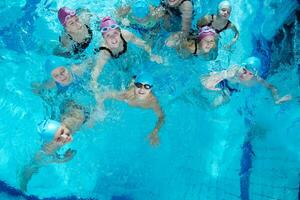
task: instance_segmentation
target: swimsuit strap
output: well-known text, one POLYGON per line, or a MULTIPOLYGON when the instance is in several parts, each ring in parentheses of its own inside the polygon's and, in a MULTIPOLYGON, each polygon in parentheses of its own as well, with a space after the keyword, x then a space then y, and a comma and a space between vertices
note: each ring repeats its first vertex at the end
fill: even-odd
POLYGON ((211 17, 211 21, 206 25, 210 27, 211 27, 214 20, 214 15, 212 13, 211 17))
POLYGON ((218 32, 218 34, 225 30, 230 26, 231 22, 229 19, 226 24, 222 29, 218 30, 217 29, 215 30, 217 34, 218 32))
POLYGON ((239 92, 239 90, 230 86, 228 81, 229 80, 226 79, 222 80, 219 84, 219 85, 222 90, 223 91, 227 89, 229 92, 231 97, 232 93, 237 92, 239 92))
POLYGON ((87 25, 85 24, 86 27, 88 31, 89 36, 91 36, 92 38, 93 34, 92 29, 87 25))
POLYGON ((169 15, 172 14, 176 16, 180 16, 181 14, 180 10, 179 9, 179 8, 185 1, 189 1, 193 3, 191 0, 183 0, 179 5, 175 7, 171 7, 166 4, 164 0, 160 2, 162 3, 161 4, 167 11, 167 12, 169 15))
MULTIPOLYGON (((90 38, 93 36, 93 33, 91 29, 88 25, 84 24, 88 31, 88 34, 90 36, 85 39, 90 38)), ((70 34, 68 32, 67 36, 68 35, 70 39, 71 40, 77 43, 79 42, 76 42, 70 34)))
POLYGON ((212 24, 214 21, 214 16, 216 16, 212 14, 211 17, 211 21, 210 22, 206 24, 201 26, 201 28, 205 26, 208 26, 214 29, 217 34, 218 34, 225 30, 230 26, 231 22, 229 19, 226 24, 223 28, 219 30, 220 29, 213 28, 212 24))
POLYGON ((197 55, 197 39, 194 39, 195 50, 194 50, 193 54, 196 55, 197 55))
POLYGON ((109 51, 107 52, 112 56, 110 57, 114 58, 114 56, 112 52, 109 48, 105 47, 100 47, 96 49, 94 49, 95 54, 96 53, 97 53, 103 50, 109 51))
POLYGON ((88 25, 85 24, 86 29, 87 27, 88 33, 88 37, 87 37, 83 40, 84 41, 80 43, 76 42, 70 34, 67 34, 67 35, 71 41, 72 41, 76 44, 73 45, 73 53, 76 54, 83 52, 83 50, 85 50, 89 45, 93 37, 93 33, 91 29, 88 25))
MULTIPOLYGON (((88 25, 84 24, 88 31, 89 37, 93 35, 93 33, 91 29, 88 25)), ((70 40, 71 40, 77 43, 69 33, 67 35, 69 36, 70 40)))
POLYGON ((120 37, 123 42, 123 50, 118 53, 119 54, 114 55, 112 51, 110 51, 112 50, 106 47, 100 47, 94 50, 96 52, 101 52, 99 51, 104 50, 108 51, 112 58, 118 58, 127 51, 127 43, 125 39, 123 37, 121 33, 120 36, 120 37))

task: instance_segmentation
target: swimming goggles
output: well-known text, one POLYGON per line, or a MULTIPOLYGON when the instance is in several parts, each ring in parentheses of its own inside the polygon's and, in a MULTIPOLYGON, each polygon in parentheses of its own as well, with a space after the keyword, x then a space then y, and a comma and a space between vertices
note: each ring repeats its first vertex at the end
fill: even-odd
POLYGON ((111 30, 114 30, 120 27, 116 24, 111 24, 113 25, 102 27, 104 28, 101 28, 100 32, 103 33, 105 33, 111 30))
POLYGON ((137 82, 133 84, 138 88, 142 88, 143 87, 147 90, 151 89, 152 87, 152 86, 148 84, 144 84, 137 82))
MULTIPOLYGON (((76 16, 76 12, 74 11, 70 11, 70 13, 66 16, 64 20, 64 24, 66 24, 68 20, 75 16, 76 16)), ((77 18, 77 20, 78 20, 78 19, 77 18)))
POLYGON ((207 26, 205 26, 199 29, 199 34, 198 35, 205 33, 211 33, 216 34, 215 30, 207 26))
POLYGON ((239 77, 242 78, 245 76, 250 75, 248 76, 253 76, 254 74, 250 71, 243 67, 243 69, 242 67, 239 71, 239 77))

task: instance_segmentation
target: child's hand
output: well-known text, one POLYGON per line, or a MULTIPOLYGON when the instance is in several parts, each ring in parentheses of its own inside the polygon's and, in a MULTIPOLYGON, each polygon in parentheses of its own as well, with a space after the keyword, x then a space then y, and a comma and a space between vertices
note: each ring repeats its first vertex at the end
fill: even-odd
POLYGON ((36 82, 32 82, 34 83, 31 83, 31 89, 34 94, 40 94, 41 92, 41 84, 36 82))
POLYGON ((123 18, 121 22, 124 26, 130 26, 130 22, 127 18, 123 18))
POLYGON ((150 141, 150 144, 153 146, 158 146, 159 144, 159 138, 157 130, 154 130, 151 134, 150 133, 148 137, 150 141))
POLYGON ((163 62, 163 60, 161 56, 156 55, 152 54, 150 57, 150 60, 159 64, 162 64, 163 62))
POLYGON ((211 75, 210 76, 206 76, 201 78, 200 79, 201 84, 207 89, 217 91, 221 90, 221 88, 218 88, 216 87, 219 82, 223 80, 217 76, 211 75))
POLYGON ((280 98, 275 101, 275 104, 279 104, 283 103, 292 99, 292 96, 290 95, 286 95, 280 98))
POLYGON ((76 150, 69 149, 65 152, 64 157, 65 158, 63 158, 65 162, 67 162, 73 159, 74 155, 75 156, 77 152, 76 150))

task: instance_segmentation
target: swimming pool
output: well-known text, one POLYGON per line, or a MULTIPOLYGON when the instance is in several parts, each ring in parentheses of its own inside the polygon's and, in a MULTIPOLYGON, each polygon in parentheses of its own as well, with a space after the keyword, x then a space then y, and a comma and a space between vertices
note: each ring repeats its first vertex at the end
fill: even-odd
MULTIPOLYGON (((40 98, 32 94, 30 86, 31 82, 44 80, 43 62, 57 43, 60 27, 57 21, 55 12, 48 11, 66 5, 76 8, 85 7, 102 17, 111 13, 115 7, 128 1, 94 1, 84 0, 79 2, 71 1, 25 0, 23 1, 4 1, 0 3, 1 29, 0 37, 1 67, 0 83, 1 87, 0 106, 1 119, 0 128, 0 161, 1 199, 65 198, 70 199, 82 198, 105 199, 169 199, 173 200, 216 199, 232 200, 237 199, 245 200, 250 199, 258 200, 273 199, 292 200, 299 199, 300 141, 299 131, 300 126, 299 105, 299 83, 297 69, 299 62, 299 47, 297 47, 297 34, 291 35, 294 46, 292 62, 274 62, 284 53, 292 50, 283 45, 274 47, 275 35, 285 22, 293 21, 293 30, 300 30, 293 12, 298 5, 296 0, 282 1, 250 1, 234 0, 231 20, 237 23, 242 35, 231 53, 221 48, 216 62, 206 62, 195 59, 182 60, 171 50, 164 47, 155 49, 157 53, 168 57, 168 63, 164 66, 151 63, 138 56, 139 52, 133 48, 137 67, 145 67, 154 74, 157 85, 155 92, 159 99, 166 114, 166 121, 160 132, 161 142, 159 147, 153 149, 145 138, 154 125, 156 118, 152 111, 130 107, 122 102, 110 101, 106 102, 106 117, 91 129, 84 127, 75 137, 72 147, 78 151, 73 161, 63 164, 55 164, 44 167, 30 181, 27 195, 18 191, 18 177, 21 169, 41 146, 36 130, 37 123, 47 115, 46 106, 40 98), (267 80, 277 86, 280 92, 293 94, 294 100, 283 105, 275 105, 267 91, 260 88, 248 89, 234 95, 230 103, 213 110, 207 110, 200 100, 193 96, 183 101, 180 97, 187 91, 198 86, 198 77, 204 68, 215 69, 222 69, 233 63, 238 63, 254 53, 263 58, 267 80), (281 53, 274 57, 275 51, 281 49, 281 53)), ((196 18, 206 13, 214 12, 218 1, 195 1, 196 18)), ((221 44, 227 42, 231 36, 230 31, 222 35, 221 44)), ((109 75, 108 69, 102 76, 109 75)), ((152 1, 157 5, 159 1, 152 1)))

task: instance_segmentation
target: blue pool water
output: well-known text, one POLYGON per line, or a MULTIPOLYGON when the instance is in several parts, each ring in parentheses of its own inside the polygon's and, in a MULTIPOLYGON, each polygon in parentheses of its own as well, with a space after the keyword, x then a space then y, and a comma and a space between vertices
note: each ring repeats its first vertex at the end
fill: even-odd
MULTIPOLYGON (((0 199, 40 199, 38 198, 137 200, 232 200, 236 199, 249 200, 295 200, 300 198, 300 137, 299 76, 297 72, 299 63, 300 26, 297 22, 294 11, 300 7, 296 0, 270 0, 266 1, 254 0, 234 0, 231 18, 241 32, 240 38, 231 52, 219 48, 219 55, 216 61, 202 61, 195 58, 182 60, 174 52, 165 47, 155 48, 156 54, 167 56, 167 64, 163 66, 151 63, 142 56, 142 52, 130 46, 131 54, 128 58, 136 71, 145 68, 153 74, 156 81, 155 92, 166 114, 166 120, 160 132, 161 142, 160 147, 152 148, 146 138, 156 123, 155 114, 150 110, 142 110, 117 101, 107 101, 105 117, 92 128, 84 127, 76 134, 72 147, 77 153, 73 160, 64 164, 54 164, 43 167, 31 180, 26 194, 21 192, 18 185, 20 171, 40 147, 40 142, 36 129, 37 123, 48 115, 45 103, 31 92, 30 83, 44 80, 43 62, 56 45, 61 28, 54 12, 50 11, 66 5, 73 8, 84 7, 101 17, 111 14, 114 8, 131 1, 105 1, 83 0, 79 2, 68 0, 21 0, 0 1, 0 64, 1 68, 0 81, 0 199), (268 92, 259 87, 244 90, 234 95, 229 103, 217 109, 211 110, 206 108, 202 101, 197 96, 186 93, 199 86, 198 76, 207 69, 216 70, 225 69, 229 64, 239 63, 251 54, 261 58, 264 64, 263 75, 269 82, 277 86, 281 94, 290 94, 294 97, 292 101, 281 105, 275 105, 268 92), (294 42, 294 48, 283 45, 274 47, 276 35, 282 28, 284 23, 292 23, 295 33, 290 40, 294 42), (284 62, 281 56, 286 53, 290 53, 292 62, 284 62)), ((219 1, 214 0, 204 1, 194 0, 196 19, 205 14, 214 12, 219 1)), ((232 32, 225 32, 222 36, 220 43, 225 45, 232 36, 232 32)), ((96 30, 94 46, 99 43, 100 35, 96 30)), ((109 76, 109 65, 101 76, 109 76)), ((99 23, 94 19, 94 31, 99 23)), ((151 1, 157 6, 158 1, 151 1)))

